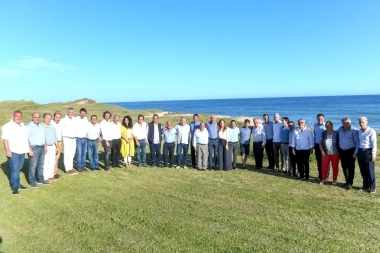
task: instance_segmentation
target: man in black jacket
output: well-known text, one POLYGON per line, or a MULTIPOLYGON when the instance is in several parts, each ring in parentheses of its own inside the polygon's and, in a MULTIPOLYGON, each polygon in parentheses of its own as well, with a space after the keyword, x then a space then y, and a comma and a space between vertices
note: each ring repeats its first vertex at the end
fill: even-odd
POLYGON ((153 121, 148 124, 148 144, 150 148, 151 158, 151 167, 159 167, 160 165, 160 159, 162 135, 162 128, 161 123, 158 122, 158 118, 159 118, 157 114, 153 114, 153 121))

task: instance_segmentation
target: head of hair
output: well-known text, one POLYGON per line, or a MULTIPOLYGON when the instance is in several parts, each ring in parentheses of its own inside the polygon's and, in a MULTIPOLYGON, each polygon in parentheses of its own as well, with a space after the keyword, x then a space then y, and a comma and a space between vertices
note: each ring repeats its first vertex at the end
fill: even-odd
POLYGON ((74 111, 74 108, 72 107, 70 107, 66 110, 69 111, 74 111))
POLYGON ((192 115, 194 116, 193 117, 195 116, 198 117, 200 116, 196 113, 192 115))
POLYGON ((97 118, 97 115, 91 115, 91 120, 93 117, 97 118))
POLYGON ((287 117, 282 117, 282 120, 285 120, 288 124, 289 122, 289 118, 287 117))
POLYGON ((230 122, 230 126, 232 123, 236 123, 236 120, 231 120, 230 122))
POLYGON ((325 122, 325 126, 327 124, 330 124, 333 128, 333 124, 332 121, 329 120, 325 122))
POLYGON ((263 118, 267 117, 265 116, 269 117, 269 115, 267 114, 263 114, 263 118))
POLYGON ((250 120, 249 119, 245 119, 244 122, 244 124, 248 122, 249 124, 250 122, 250 120))
POLYGON ((103 117, 104 119, 106 115, 109 114, 110 116, 111 117, 112 117, 112 113, 108 111, 104 111, 106 112, 103 112, 103 117))
POLYGON ((139 114, 137 119, 139 119, 141 116, 144 121, 144 116, 141 114, 139 114))
POLYGON ((321 116, 324 117, 325 117, 324 114, 320 113, 318 115, 317 113, 317 118, 321 116))
POLYGON ((16 110, 13 112, 13 116, 16 114, 22 114, 22 111, 20 110, 16 110))
POLYGON ((132 128, 133 124, 132 126, 132 121, 131 117, 127 115, 127 116, 124 117, 122 121, 122 125, 127 128, 132 128), (125 119, 128 119, 128 124, 125 123, 125 119))
POLYGON ((278 113, 274 113, 274 116, 276 116, 280 117, 280 114, 278 113))
POLYGON ((80 111, 81 112, 83 112, 87 113, 87 110, 85 108, 81 108, 80 111))
POLYGON ((294 125, 294 121, 289 121, 288 124, 290 124, 294 125))
POLYGON ((51 116, 51 114, 49 113, 44 113, 43 116, 44 120, 48 114, 49 115, 51 116))
POLYGON ((60 115, 62 114, 58 112, 56 112, 53 114, 53 118, 54 117, 59 114, 60 115))
POLYGON ((226 128, 226 124, 225 123, 224 125, 222 128, 221 123, 223 120, 224 124, 225 122, 224 119, 220 119, 218 123, 218 132, 221 131, 225 131, 227 127, 226 128))
POLYGON ((363 120, 367 122, 368 122, 368 119, 366 117, 362 116, 363 117, 359 117, 358 120, 359 121, 363 120))
POLYGON ((351 121, 349 117, 345 117, 343 118, 342 118, 341 122, 344 123, 342 122, 347 121, 351 123, 351 121))
POLYGON ((152 118, 156 118, 155 117, 159 118, 158 114, 155 113, 155 115, 154 113, 152 118))

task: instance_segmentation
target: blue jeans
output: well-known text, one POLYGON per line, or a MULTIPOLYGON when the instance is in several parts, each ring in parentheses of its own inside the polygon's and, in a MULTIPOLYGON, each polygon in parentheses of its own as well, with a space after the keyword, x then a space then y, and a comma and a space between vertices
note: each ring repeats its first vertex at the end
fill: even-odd
POLYGON ((140 163, 146 164, 146 141, 144 140, 138 140, 140 145, 141 146, 137 146, 136 144, 135 150, 136 148, 136 153, 138 165, 142 164, 140 163))
POLYGON ((214 140, 209 138, 208 148, 209 154, 209 167, 215 167, 216 169, 218 158, 218 141, 219 143, 218 139, 214 140), (214 157, 213 155, 214 153, 214 157))
POLYGON ((20 172, 22 168, 23 167, 25 154, 21 154, 13 153, 12 151, 12 157, 8 159, 10 170, 11 179, 10 177, 11 182, 11 186, 13 190, 18 189, 20 185, 20 172))
POLYGON ((44 146, 32 146, 33 154, 34 155, 29 157, 29 182, 31 186, 36 186, 36 179, 40 182, 44 182, 43 170, 44 160, 45 155, 44 146))
POLYGON ((90 167, 90 169, 94 169, 98 168, 99 164, 98 166, 99 159, 98 161, 98 140, 91 140, 87 139, 87 149, 89 161, 90 167))
POLYGON ((109 166, 109 159, 111 151, 112 145, 112 140, 108 141, 110 146, 107 147, 106 144, 106 140, 103 140, 102 143, 102 145, 104 149, 105 154, 104 157, 104 164, 105 168, 108 168, 109 166))
POLYGON ((76 156, 75 154, 76 164, 78 169, 82 169, 86 167, 86 159, 87 143, 87 139, 85 138, 76 138, 76 156))
POLYGON ((160 166, 161 143, 156 144, 150 143, 149 145, 150 149, 151 159, 151 165, 154 166, 160 166))
POLYGON ((188 150, 188 144, 179 143, 178 145, 177 143, 177 166, 180 166, 181 164, 181 156, 183 150, 183 166, 186 166, 187 162, 188 150))

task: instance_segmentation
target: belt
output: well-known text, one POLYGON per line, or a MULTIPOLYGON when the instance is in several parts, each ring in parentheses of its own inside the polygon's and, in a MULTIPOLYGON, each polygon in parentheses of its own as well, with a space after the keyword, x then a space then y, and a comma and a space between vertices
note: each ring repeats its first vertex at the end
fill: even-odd
POLYGON ((87 140, 92 141, 98 141, 98 139, 91 139, 87 138, 87 140))
POLYGON ((359 150, 364 151, 368 151, 373 149, 371 148, 359 148, 359 150))
POLYGON ((171 143, 165 142, 165 144, 173 144, 175 142, 169 142, 171 143))
POLYGON ((207 144, 197 143, 197 145, 209 145, 207 144))
POLYGON ((282 144, 289 144, 289 142, 282 142, 282 144))
POLYGON ((208 138, 211 140, 218 140, 218 138, 208 138))
POLYGON ((262 141, 256 141, 253 143, 262 143, 262 141))
POLYGON ((63 136, 63 138, 75 139, 75 137, 73 137, 63 136))
POLYGON ((145 141, 147 139, 138 139, 138 141, 145 141))
POLYGON ((32 145, 32 147, 44 147, 44 145, 32 145))
POLYGON ((236 144, 238 142, 228 142, 231 144, 236 144))
POLYGON ((265 139, 268 141, 272 141, 274 139, 265 139))
POLYGON ((48 146, 52 146, 56 144, 50 144, 52 145, 46 145, 48 146))

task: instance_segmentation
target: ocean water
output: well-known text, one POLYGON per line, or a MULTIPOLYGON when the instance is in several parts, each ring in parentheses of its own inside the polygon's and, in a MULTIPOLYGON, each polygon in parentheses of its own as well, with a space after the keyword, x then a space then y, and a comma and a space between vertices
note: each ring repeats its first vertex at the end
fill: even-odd
POLYGON ((245 116, 251 119, 256 116, 262 118, 264 113, 268 113, 273 120, 273 114, 277 112, 281 117, 286 116, 291 120, 296 121, 301 117, 305 119, 308 125, 316 124, 316 115, 322 112, 325 116, 325 120, 331 120, 334 124, 336 130, 341 124, 340 120, 344 117, 351 117, 352 125, 359 127, 357 121, 358 117, 363 116, 367 117, 369 122, 369 126, 380 132, 380 95, 357 95, 355 96, 330 96, 308 97, 259 98, 225 99, 199 100, 154 101, 130 102, 110 102, 110 104, 115 104, 126 108, 130 110, 158 109, 164 111, 187 113, 211 114, 235 117, 245 116))

